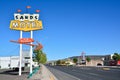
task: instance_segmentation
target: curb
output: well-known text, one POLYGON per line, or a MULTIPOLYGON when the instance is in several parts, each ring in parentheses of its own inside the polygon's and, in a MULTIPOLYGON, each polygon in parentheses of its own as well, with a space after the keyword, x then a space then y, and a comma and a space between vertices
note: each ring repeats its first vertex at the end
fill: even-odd
POLYGON ((44 75, 43 79, 40 80, 58 80, 49 70, 48 68, 47 70, 47 67, 43 65, 42 64, 42 68, 45 70, 42 70, 43 75, 42 73, 43 77, 44 75), (46 75, 45 73, 46 71, 46 75))

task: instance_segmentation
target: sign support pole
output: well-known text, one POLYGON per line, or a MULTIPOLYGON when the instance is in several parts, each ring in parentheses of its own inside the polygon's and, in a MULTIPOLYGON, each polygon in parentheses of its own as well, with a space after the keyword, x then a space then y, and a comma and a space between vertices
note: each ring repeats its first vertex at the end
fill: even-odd
MULTIPOLYGON (((32 46, 30 46, 30 73, 32 73, 32 64, 33 62, 32 57, 33 49, 32 51, 32 46)), ((30 34, 32 40, 33 37, 33 31, 31 29, 30 34)), ((32 42, 31 43, 32 45, 32 42)))
MULTIPOLYGON (((21 76, 21 69, 22 57, 22 44, 20 44, 20 50, 19 63, 19 76, 21 76)), ((22 31, 20 31, 20 38, 22 38, 22 31)))

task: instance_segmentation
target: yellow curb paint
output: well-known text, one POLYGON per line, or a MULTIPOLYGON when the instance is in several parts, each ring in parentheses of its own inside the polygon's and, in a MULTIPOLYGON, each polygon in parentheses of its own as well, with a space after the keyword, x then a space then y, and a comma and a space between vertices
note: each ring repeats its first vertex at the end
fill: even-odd
POLYGON ((110 70, 110 68, 103 68, 103 70, 110 70))
POLYGON ((50 76, 50 80, 55 80, 53 76, 50 76))

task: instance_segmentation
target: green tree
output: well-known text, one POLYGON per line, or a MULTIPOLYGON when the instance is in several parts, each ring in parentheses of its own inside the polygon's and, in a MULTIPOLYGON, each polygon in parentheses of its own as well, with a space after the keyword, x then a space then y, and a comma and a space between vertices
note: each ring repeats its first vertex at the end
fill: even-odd
POLYGON ((39 65, 41 62, 42 64, 46 63, 47 59, 45 52, 44 54, 42 50, 34 50, 33 54, 34 52, 34 60, 32 61, 37 61, 39 65))
POLYGON ((116 53, 114 53, 113 57, 112 55, 113 60, 117 60, 115 61, 120 60, 120 54, 116 53))
POLYGON ((58 65, 65 65, 65 60, 57 60, 56 63, 58 65))
POLYGON ((90 56, 89 58, 88 56, 86 59, 87 62, 90 62, 91 60, 90 56))
POLYGON ((73 61, 75 63, 77 63, 78 59, 76 58, 74 58, 73 61))
POLYGON ((57 60, 56 63, 58 65, 62 64, 61 63, 61 60, 57 60))
POLYGON ((63 60, 62 59, 61 64, 65 64, 65 61, 63 60))

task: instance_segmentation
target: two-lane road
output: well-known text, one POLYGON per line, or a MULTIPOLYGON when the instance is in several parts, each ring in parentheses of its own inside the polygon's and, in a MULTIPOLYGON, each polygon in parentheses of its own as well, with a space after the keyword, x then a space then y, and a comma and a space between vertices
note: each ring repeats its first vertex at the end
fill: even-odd
POLYGON ((111 69, 106 68, 94 67, 76 67, 68 66, 70 67, 64 66, 47 66, 48 68, 58 79, 59 80, 120 80, 120 69, 115 69, 111 68, 111 69), (68 78, 69 78, 71 79, 67 79, 68 78), (66 77, 66 78, 66 79, 64 78, 66 77))

